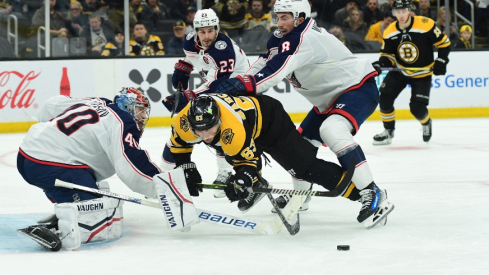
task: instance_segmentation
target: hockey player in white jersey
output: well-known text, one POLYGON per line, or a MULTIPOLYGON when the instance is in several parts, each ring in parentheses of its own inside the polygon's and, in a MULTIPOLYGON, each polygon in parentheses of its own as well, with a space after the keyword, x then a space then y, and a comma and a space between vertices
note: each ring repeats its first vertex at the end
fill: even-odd
MULTIPOLYGON (((184 43, 184 50, 186 57, 175 64, 174 73, 172 77, 172 83, 174 88, 179 89, 184 89, 184 91, 178 90, 179 96, 178 106, 174 106, 175 102, 175 95, 168 96, 163 102, 166 108, 171 112, 175 109, 178 113, 192 99, 202 93, 207 93, 223 81, 231 77, 244 74, 250 67, 248 60, 245 54, 234 41, 227 36, 219 32, 219 19, 215 12, 211 9, 198 10, 193 21, 194 31, 188 34, 184 43), (188 85, 190 73, 195 70, 199 73, 204 83, 194 90, 188 90, 188 85)), ((218 175, 214 183, 217 184, 225 184, 233 170, 231 165, 226 162, 224 158, 224 154, 220 148, 216 150, 217 156, 218 175)), ((172 169, 175 165, 175 161, 171 154, 168 141, 165 145, 160 166, 164 170, 172 169)), ((220 198, 226 196, 222 190, 216 190, 214 196, 220 198)))
MULTIPOLYGON (((299 130, 305 138, 318 146, 324 142, 335 153, 341 165, 346 171, 349 165, 348 160, 354 157, 356 161, 356 167, 352 185, 349 190, 356 187, 360 192, 358 197, 350 196, 351 200, 359 200, 362 204, 357 220, 369 229, 386 218, 387 214, 394 209, 394 205, 388 201, 386 191, 378 188, 374 182, 373 177, 362 149, 353 139, 360 126, 375 110, 379 101, 379 94, 374 77, 378 74, 369 61, 356 57, 334 36, 318 26, 310 16, 311 10, 307 0, 277 0, 274 6, 274 18, 279 26, 267 43, 268 52, 260 56, 245 75, 229 79, 221 83, 215 92, 236 95, 263 93, 285 78, 314 106, 301 124, 299 130)), ((294 180, 294 188, 299 189, 309 189, 311 184, 294 180)), ((287 197, 283 197, 285 205, 287 197)))
POLYGON ((42 189, 47 197, 55 204, 55 213, 40 223, 52 223, 18 230, 52 251, 57 251, 62 246, 68 250, 76 249, 83 243, 109 240, 119 238, 123 231, 123 201, 82 191, 55 186, 55 180, 60 180, 96 189, 108 189, 108 183, 103 181, 115 174, 132 190, 149 197, 156 198, 163 192, 154 177, 164 177, 157 165, 152 162, 147 152, 139 147, 139 141, 150 115, 150 104, 148 98, 136 88, 125 88, 111 101, 104 98, 72 98, 64 96, 56 96, 48 99, 38 113, 39 122, 31 127, 20 146, 17 161, 17 169, 26 182, 42 189), (49 230, 53 229, 58 235, 59 239, 49 230), (48 243, 44 243, 43 237, 48 237, 48 243), (49 242, 54 243, 52 248, 49 242))

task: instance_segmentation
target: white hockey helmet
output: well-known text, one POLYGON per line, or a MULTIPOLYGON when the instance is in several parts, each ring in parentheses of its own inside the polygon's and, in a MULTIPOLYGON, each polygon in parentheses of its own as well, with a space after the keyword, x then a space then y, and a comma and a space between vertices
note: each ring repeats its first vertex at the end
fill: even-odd
POLYGON ((274 14, 285 12, 289 12, 293 14, 295 22, 294 26, 298 26, 296 24, 300 14, 303 13, 305 14, 305 19, 309 18, 311 15, 311 7, 308 1, 309 0, 277 0, 274 5, 274 14))
POLYGON ((216 31, 219 32, 220 28, 219 23, 219 19, 217 15, 214 10, 210 9, 201 9, 203 10, 198 10, 195 15, 193 23, 194 29, 194 30, 197 34, 197 29, 201 27, 205 27, 214 26, 216 27, 216 31))

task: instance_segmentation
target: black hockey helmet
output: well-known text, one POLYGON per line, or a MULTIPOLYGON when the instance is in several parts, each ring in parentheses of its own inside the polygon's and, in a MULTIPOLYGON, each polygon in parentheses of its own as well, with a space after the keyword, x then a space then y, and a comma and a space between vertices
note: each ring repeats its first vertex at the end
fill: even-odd
POLYGON ((211 128, 219 122, 219 108, 216 101, 210 96, 201 96, 193 99, 190 103, 190 107, 188 111, 188 119, 190 126, 193 130, 203 131, 211 128))
POLYGON ((409 8, 410 10, 412 9, 411 4, 409 0, 395 0, 392 7, 393 11, 395 9, 402 9, 409 8))

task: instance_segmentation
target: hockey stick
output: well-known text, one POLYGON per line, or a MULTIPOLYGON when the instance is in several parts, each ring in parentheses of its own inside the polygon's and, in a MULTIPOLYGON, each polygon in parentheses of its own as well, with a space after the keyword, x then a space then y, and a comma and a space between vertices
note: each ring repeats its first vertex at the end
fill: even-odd
POLYGON ((183 86, 182 82, 179 82, 177 89, 177 91, 175 95, 175 100, 172 111, 171 115, 171 119, 173 117, 175 113, 179 103, 180 99, 180 93, 182 92, 182 88, 183 86))
POLYGON ((430 71, 433 69, 431 68, 412 67, 401 68, 393 67, 381 67, 380 69, 384 71, 430 71))
MULTIPOLYGON (((349 168, 339 184, 333 190, 329 191, 323 191, 301 190, 282 189, 268 188, 264 188, 254 187, 248 188, 248 191, 256 193, 267 193, 271 194, 292 195, 308 196, 329 197, 336 197, 344 193, 351 181, 355 168, 355 163, 353 159, 350 164, 349 168)), ((207 189, 220 189, 222 190, 227 186, 220 184, 197 184, 201 187, 207 189)))
MULTIPOLYGON (((255 221, 245 218, 231 216, 229 215, 196 208, 199 218, 202 222, 220 225, 229 228, 242 230, 258 234, 264 234, 273 235, 278 233, 283 229, 283 225, 280 219, 276 218, 270 221, 255 221)), ((119 199, 126 201, 151 207, 161 209, 160 204, 149 200, 141 199, 107 191, 96 189, 75 184, 56 179, 55 186, 81 190, 91 193, 97 194, 119 199)), ((292 205, 288 211, 292 213, 297 212, 302 204, 300 204, 296 209, 292 209, 292 205)), ((290 219, 291 215, 285 217, 290 219)))

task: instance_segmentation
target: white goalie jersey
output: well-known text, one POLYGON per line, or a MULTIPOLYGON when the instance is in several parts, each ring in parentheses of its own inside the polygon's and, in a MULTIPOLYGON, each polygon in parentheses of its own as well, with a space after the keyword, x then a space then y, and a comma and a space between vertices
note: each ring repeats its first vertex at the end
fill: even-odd
POLYGON ((293 87, 322 112, 328 111, 336 99, 343 93, 355 87, 370 77, 377 74, 370 61, 356 57, 333 35, 329 33, 323 28, 318 27, 313 19, 306 19, 303 23, 282 37, 282 33, 277 29, 269 40, 267 46, 268 50, 266 54, 261 55, 246 74, 254 75, 256 81, 258 94, 265 92, 270 88, 276 85, 286 77, 293 87))
POLYGON ((160 173, 158 166, 151 161, 148 153, 140 148, 139 141, 141 134, 132 116, 104 98, 72 98, 64 96, 56 96, 47 100, 45 104, 40 110, 38 114, 39 123, 34 125, 30 128, 29 133, 20 145, 20 151, 34 161, 43 164, 71 168, 90 168, 94 173, 97 181, 104 180, 116 174, 133 191, 152 197, 156 197, 156 192, 152 179, 154 175, 160 173))

